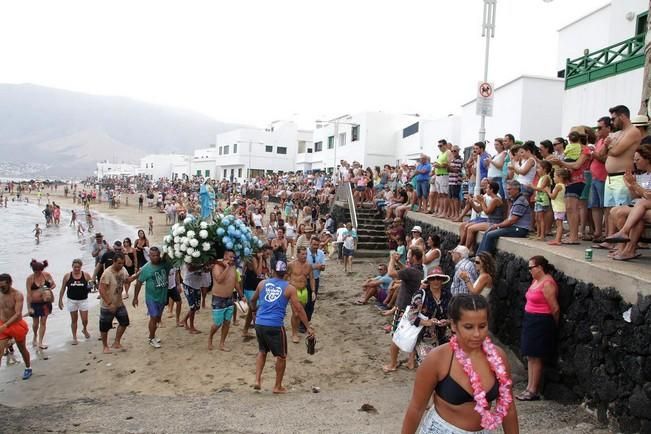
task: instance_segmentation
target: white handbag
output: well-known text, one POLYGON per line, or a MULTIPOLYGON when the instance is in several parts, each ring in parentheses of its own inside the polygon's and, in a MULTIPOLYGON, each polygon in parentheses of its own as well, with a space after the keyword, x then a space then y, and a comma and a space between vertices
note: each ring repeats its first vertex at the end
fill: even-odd
POLYGON ((413 351, 416 345, 418 337, 423 327, 424 326, 415 326, 409 321, 409 317, 411 306, 408 306, 405 311, 393 335, 392 340, 395 345, 401 350, 409 353, 413 351))

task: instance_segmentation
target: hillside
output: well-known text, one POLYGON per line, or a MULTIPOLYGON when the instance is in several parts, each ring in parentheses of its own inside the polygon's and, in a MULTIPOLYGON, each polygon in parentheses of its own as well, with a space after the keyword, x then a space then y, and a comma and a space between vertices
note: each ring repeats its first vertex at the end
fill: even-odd
POLYGON ((82 176, 92 174, 97 161, 107 159, 115 161, 137 162, 138 158, 149 153, 181 152, 188 153, 195 149, 214 143, 216 134, 235 128, 238 125, 227 124, 197 113, 159 106, 122 97, 99 96, 27 84, 0 84, 0 153, 3 163, 30 172, 26 165, 33 162, 39 167, 49 167, 38 173, 25 173, 25 175, 60 176, 82 176))

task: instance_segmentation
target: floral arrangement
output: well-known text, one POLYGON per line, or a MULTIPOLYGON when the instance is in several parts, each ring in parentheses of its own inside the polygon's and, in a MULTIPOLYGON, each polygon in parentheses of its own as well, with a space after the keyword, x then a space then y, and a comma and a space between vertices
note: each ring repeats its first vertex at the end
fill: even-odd
POLYGON ((211 223, 191 217, 186 218, 182 224, 177 223, 172 226, 169 234, 163 238, 163 252, 171 259, 175 266, 186 264, 201 266, 213 260, 222 258, 225 250, 233 250, 236 256, 242 258, 249 257, 263 246, 263 242, 253 235, 250 229, 240 220, 231 215, 225 216, 219 215, 215 222, 211 223))
POLYGON ((486 429, 493 430, 500 426, 504 417, 508 414, 509 408, 513 400, 511 390, 512 381, 509 377, 504 364, 494 345, 488 336, 485 338, 482 344, 482 348, 487 357, 491 369, 496 375, 499 385, 499 396, 494 411, 490 411, 489 405, 486 398, 486 393, 482 386, 480 377, 474 369, 470 359, 461 348, 455 334, 450 341, 450 345, 454 352, 454 356, 461 365, 468 376, 473 390, 474 399, 476 403, 474 408, 481 417, 481 426, 486 429))

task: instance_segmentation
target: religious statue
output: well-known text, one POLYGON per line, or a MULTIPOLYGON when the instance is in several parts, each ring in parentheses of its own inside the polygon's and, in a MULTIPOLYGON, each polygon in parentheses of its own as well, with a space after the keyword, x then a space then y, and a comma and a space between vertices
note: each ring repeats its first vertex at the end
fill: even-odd
POLYGON ((201 209, 201 218, 205 220, 210 220, 212 216, 215 206, 215 194, 210 178, 207 178, 200 188, 199 194, 201 209))

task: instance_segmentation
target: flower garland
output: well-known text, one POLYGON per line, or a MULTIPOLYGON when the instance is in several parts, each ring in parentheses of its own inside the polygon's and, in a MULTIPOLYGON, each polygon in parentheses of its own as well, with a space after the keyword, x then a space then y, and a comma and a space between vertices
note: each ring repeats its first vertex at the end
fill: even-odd
POLYGON ((499 383, 499 396, 495 408, 491 411, 479 376, 473 367, 470 359, 461 348, 458 342, 456 334, 450 339, 450 345, 453 350, 455 358, 461 365, 468 376, 473 390, 474 399, 476 403, 474 410, 481 415, 481 427, 492 430, 500 426, 504 417, 507 415, 510 405, 513 400, 510 387, 512 382, 507 373, 503 362, 490 338, 486 337, 482 343, 482 347, 491 368, 496 375, 499 383))

